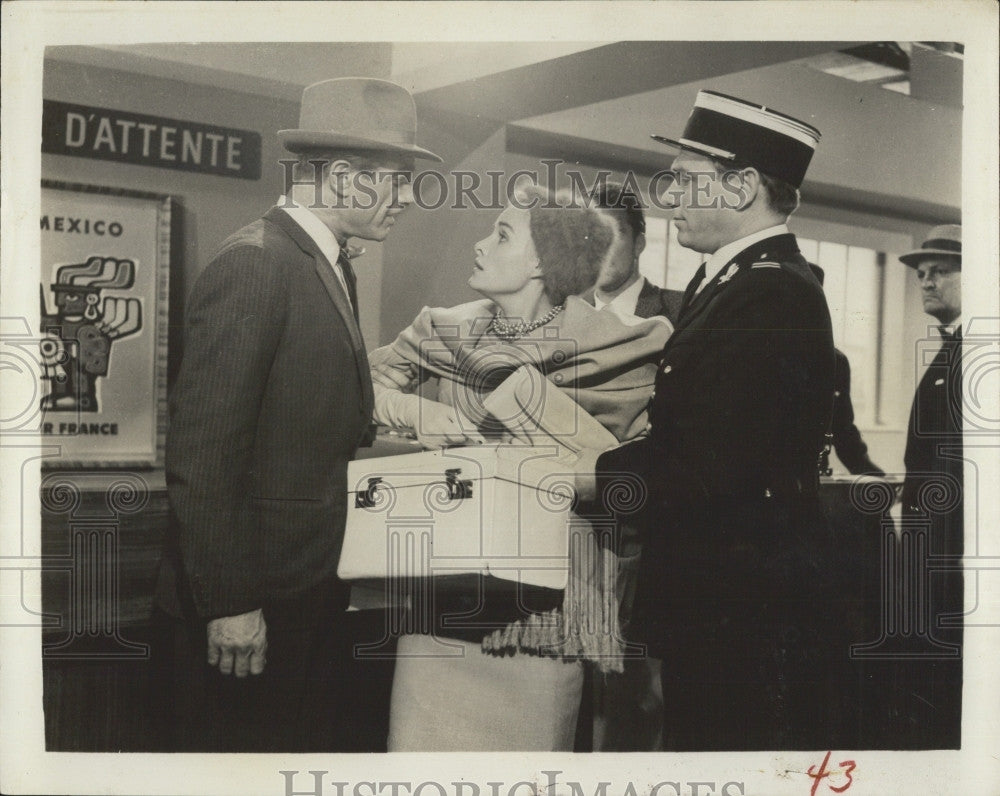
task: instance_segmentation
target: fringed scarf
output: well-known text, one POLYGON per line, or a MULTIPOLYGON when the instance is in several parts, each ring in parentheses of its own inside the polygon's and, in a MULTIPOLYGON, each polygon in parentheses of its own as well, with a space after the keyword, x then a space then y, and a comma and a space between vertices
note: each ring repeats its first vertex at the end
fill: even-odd
POLYGON ((623 644, 619 623, 619 602, 617 596, 617 555, 597 545, 595 535, 588 521, 573 514, 570 529, 570 571, 561 607, 544 613, 536 613, 515 621, 483 638, 482 651, 495 656, 520 653, 574 660, 581 659, 594 663, 601 672, 623 672, 623 644))
MULTIPOLYGON (((425 309, 393 343, 370 354, 372 369, 391 368, 406 372, 414 387, 432 376, 439 379, 437 400, 456 407, 473 419, 487 436, 501 436, 502 429, 483 406, 486 396, 521 366, 529 363, 624 443, 643 430, 657 364, 671 328, 661 318, 627 324, 612 312, 600 312, 585 302, 572 296, 557 319, 513 344, 501 341, 487 331, 495 308, 491 301, 480 301, 451 308, 425 309)), ((483 638, 482 650, 491 655, 530 654, 592 661, 602 672, 624 670, 616 588, 618 565, 616 556, 598 543, 589 521, 573 514, 570 529, 570 572, 561 608, 520 619, 483 638)))

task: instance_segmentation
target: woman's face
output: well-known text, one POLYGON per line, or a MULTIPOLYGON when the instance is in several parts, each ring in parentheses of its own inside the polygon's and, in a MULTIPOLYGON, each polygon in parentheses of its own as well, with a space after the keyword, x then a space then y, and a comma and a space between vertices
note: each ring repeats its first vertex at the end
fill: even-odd
POLYGON ((491 235, 477 243, 475 247, 476 258, 473 272, 468 282, 469 286, 488 297, 518 293, 528 285, 532 279, 540 276, 538 259, 530 233, 529 212, 512 206, 505 209, 495 222, 491 235))

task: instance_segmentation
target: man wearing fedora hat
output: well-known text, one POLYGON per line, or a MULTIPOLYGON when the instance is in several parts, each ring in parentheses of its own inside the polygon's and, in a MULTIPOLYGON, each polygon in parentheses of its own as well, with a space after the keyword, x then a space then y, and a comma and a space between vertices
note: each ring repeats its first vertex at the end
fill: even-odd
POLYGON ((186 645, 176 660, 180 680, 169 707, 181 718, 175 747, 196 751, 350 751, 360 732, 341 723, 360 686, 349 677, 352 638, 345 638, 346 591, 335 575, 346 518, 347 465, 370 430, 373 400, 348 239, 384 240, 413 196, 406 179, 415 158, 441 159, 415 144, 416 114, 412 96, 397 84, 369 78, 345 78, 320 82, 304 89, 299 128, 279 131, 279 141, 298 158, 290 190, 267 214, 229 237, 196 282, 188 301, 183 362, 172 396, 166 459, 167 484, 175 521, 161 573, 160 608, 187 621, 186 645))
POLYGON ((905 619, 913 621, 924 641, 898 677, 896 722, 890 731, 899 748, 959 748, 961 727, 963 573, 959 570, 929 572, 927 557, 959 561, 964 551, 961 325, 961 226, 943 225, 932 228, 919 248, 901 256, 900 260, 914 270, 920 286, 923 310, 936 320, 943 344, 918 382, 909 418, 905 456, 906 475, 902 491, 902 535, 912 537, 902 545, 903 555, 912 554, 917 558, 909 563, 922 585, 925 603, 904 593, 899 596, 905 619))
POLYGON ((679 751, 827 748, 834 732, 830 707, 824 616, 830 613, 824 558, 831 544, 819 514, 817 465, 831 411, 834 355, 830 317, 822 290, 785 225, 820 134, 813 127, 762 106, 702 90, 680 140, 653 138, 681 148, 673 163, 678 242, 708 256, 685 293, 674 333, 664 348, 651 405, 648 437, 597 456, 595 483, 587 483, 588 457, 581 458, 577 477, 584 497, 590 488, 621 506, 620 478, 642 497, 623 520, 640 526, 643 548, 630 633, 662 662, 665 749, 679 751))

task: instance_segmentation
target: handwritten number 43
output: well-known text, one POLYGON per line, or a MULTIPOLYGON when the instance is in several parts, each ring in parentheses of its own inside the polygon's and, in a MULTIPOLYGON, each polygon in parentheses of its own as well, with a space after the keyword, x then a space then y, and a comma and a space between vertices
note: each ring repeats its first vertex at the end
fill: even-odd
POLYGON ((841 793, 847 790, 853 783, 852 771, 856 768, 856 764, 854 760, 841 761, 838 765, 843 767, 842 771, 832 772, 826 769, 832 752, 827 752, 822 763, 819 768, 819 771, 815 771, 816 767, 812 766, 807 770, 807 775, 815 779, 811 789, 811 796, 815 796, 820 780, 825 777, 830 777, 836 773, 841 773, 846 777, 847 781, 843 786, 834 786, 828 782, 827 787, 832 791, 836 793, 841 793))

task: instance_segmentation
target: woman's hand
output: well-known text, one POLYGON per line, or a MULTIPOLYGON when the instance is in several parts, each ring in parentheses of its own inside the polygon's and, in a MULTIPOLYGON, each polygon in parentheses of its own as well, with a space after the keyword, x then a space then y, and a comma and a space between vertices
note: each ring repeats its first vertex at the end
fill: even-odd
POLYGON ((596 467, 597 459, 604 451, 591 448, 583 448, 571 464, 574 474, 574 488, 580 500, 591 501, 595 499, 597 490, 596 477, 596 467))
POLYGON ((486 440, 475 428, 470 420, 461 418, 454 408, 438 402, 424 399, 419 404, 419 416, 414 426, 418 440, 425 449, 441 448, 450 445, 475 444, 483 444, 486 440))
POLYGON ((407 367, 395 367, 388 365, 373 365, 370 370, 373 384, 388 389, 393 389, 408 393, 413 392, 416 387, 416 379, 407 367))

